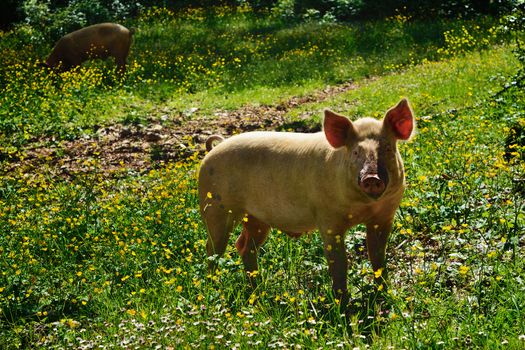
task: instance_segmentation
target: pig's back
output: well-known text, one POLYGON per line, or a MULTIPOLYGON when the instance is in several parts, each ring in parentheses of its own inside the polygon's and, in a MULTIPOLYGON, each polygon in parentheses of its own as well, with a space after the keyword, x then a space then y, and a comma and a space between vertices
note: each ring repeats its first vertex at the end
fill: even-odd
POLYGON ((122 35, 129 35, 129 30, 125 27, 119 24, 115 23, 100 23, 85 27, 65 35, 65 37, 86 38, 91 38, 94 36, 104 37, 121 34, 122 35))
POLYGON ((101 23, 82 28, 63 37, 67 40, 73 40, 76 46, 82 50, 86 51, 94 48, 91 46, 99 46, 105 49, 114 46, 113 42, 118 41, 128 41, 130 36, 129 31, 127 28, 119 24, 113 23, 101 23))
POLYGON ((277 166, 281 162, 288 165, 297 161, 305 161, 312 162, 317 158, 321 158, 330 151, 330 147, 322 133, 309 134, 297 133, 275 132, 250 132, 234 136, 220 143, 212 149, 205 159, 216 162, 220 162, 227 161, 243 164, 235 164, 240 167, 264 167, 277 166))

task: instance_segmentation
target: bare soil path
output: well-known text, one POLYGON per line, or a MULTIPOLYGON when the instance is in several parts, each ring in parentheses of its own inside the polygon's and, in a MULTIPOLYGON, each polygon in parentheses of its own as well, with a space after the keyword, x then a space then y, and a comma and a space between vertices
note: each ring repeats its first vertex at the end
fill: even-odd
POLYGON ((219 134, 227 137, 237 133, 256 130, 291 130, 299 132, 314 132, 320 130, 320 125, 312 125, 306 122, 312 113, 308 112, 303 114, 294 123, 284 117, 291 110, 305 103, 322 102, 334 96, 358 88, 356 83, 347 83, 336 86, 330 86, 301 97, 293 97, 282 103, 275 105, 248 105, 235 110, 228 111, 218 110, 209 115, 201 115, 197 109, 174 115, 166 115, 150 120, 147 125, 131 125, 115 124, 99 128, 94 135, 71 141, 63 141, 51 146, 39 146, 53 144, 50 140, 41 140, 37 143, 29 144, 23 151, 24 156, 9 162, 1 169, 3 173, 17 171, 29 174, 39 172, 43 169, 47 169, 54 175, 69 177, 82 172, 97 170, 109 175, 144 173, 169 161, 173 162, 187 158, 197 153, 204 155, 204 142, 210 134, 219 134))

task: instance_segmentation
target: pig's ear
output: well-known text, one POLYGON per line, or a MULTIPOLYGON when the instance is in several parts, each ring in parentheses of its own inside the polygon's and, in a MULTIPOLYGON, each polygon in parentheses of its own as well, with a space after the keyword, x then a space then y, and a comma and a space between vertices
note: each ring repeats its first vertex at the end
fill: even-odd
POLYGON ((326 138, 332 147, 337 148, 347 145, 350 137, 354 134, 354 128, 351 122, 348 118, 326 109, 324 118, 323 127, 326 138))
POLYGON ((414 119, 412 111, 406 98, 403 98, 396 106, 388 110, 384 119, 384 124, 388 125, 398 139, 405 140, 409 139, 412 134, 414 127, 414 119))

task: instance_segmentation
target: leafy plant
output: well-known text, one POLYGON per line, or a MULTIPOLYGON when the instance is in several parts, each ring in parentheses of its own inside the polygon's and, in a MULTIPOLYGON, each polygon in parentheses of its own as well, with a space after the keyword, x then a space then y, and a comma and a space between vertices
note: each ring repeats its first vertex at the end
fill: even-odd
POLYGON ((363 0, 333 0, 313 1, 291 0, 280 0, 272 7, 272 12, 276 15, 289 20, 292 19, 301 19, 310 20, 314 19, 332 22, 339 20, 347 20, 357 15, 363 6, 363 0))
POLYGON ((520 67, 512 79, 507 85, 506 88, 523 88, 525 85, 525 44, 523 40, 525 33, 525 3, 521 2, 516 5, 512 10, 511 14, 507 15, 504 19, 502 30, 511 34, 514 38, 516 43, 515 54, 520 64, 520 67))
POLYGON ((24 0, 22 4, 22 8, 25 15, 24 23, 41 35, 41 37, 35 37, 33 41, 37 42, 43 39, 53 41, 70 32, 88 25, 104 22, 122 21, 128 18, 132 14, 137 14, 142 7, 140 1, 131 2, 102 0, 71 0, 64 6, 59 3, 48 0, 24 0))

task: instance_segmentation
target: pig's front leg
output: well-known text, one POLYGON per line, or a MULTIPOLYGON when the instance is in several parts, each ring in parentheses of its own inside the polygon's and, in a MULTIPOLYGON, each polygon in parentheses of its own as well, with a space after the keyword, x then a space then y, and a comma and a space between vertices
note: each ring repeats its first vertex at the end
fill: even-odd
POLYGON ((366 241, 367 245, 368 255, 375 275, 374 278, 375 282, 379 285, 386 281, 387 273, 385 268, 386 266, 386 248, 388 239, 392 226, 392 220, 375 220, 367 224, 366 223, 367 230, 366 241))
POLYGON ((332 231, 331 229, 321 229, 321 234, 324 246, 324 253, 327 260, 330 275, 332 279, 332 287, 336 298, 340 300, 340 305, 343 310, 346 307, 348 302, 347 279, 347 266, 348 266, 345 246, 344 241, 345 230, 332 231))

